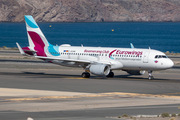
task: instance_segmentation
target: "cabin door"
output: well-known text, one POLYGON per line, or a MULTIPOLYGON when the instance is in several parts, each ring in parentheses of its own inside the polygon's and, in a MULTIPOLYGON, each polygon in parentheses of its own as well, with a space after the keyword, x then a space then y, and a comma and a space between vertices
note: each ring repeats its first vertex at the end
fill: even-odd
POLYGON ((149 51, 146 51, 143 57, 143 63, 148 63, 148 61, 149 51))

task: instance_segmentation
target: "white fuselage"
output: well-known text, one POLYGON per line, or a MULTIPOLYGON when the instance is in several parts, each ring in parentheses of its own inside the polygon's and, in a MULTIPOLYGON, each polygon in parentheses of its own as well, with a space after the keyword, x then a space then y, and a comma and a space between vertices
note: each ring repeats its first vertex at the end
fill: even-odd
MULTIPOLYGON (((61 45, 63 46, 52 46, 57 50, 55 51, 46 50, 46 53, 48 57, 55 56, 61 58, 76 60, 85 60, 90 61, 93 63, 97 63, 110 64, 111 66, 111 70, 117 69, 132 70, 161 70, 171 68, 174 64, 171 59, 167 58, 167 56, 162 52, 155 50, 150 49, 122 48, 116 48, 96 47, 83 47, 65 46, 61 45), (160 57, 155 57, 158 56, 160 57)), ((82 67, 86 65, 80 63, 74 62, 73 61, 67 62, 56 60, 54 60, 53 63, 68 66, 80 66, 82 67)))

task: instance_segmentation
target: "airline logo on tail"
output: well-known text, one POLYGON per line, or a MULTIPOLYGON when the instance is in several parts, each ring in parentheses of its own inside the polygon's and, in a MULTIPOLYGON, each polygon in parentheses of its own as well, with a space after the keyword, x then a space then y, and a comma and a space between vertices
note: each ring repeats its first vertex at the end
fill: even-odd
MULTIPOLYGON (((34 20, 32 16, 26 15, 25 18, 26 25, 28 37, 30 47, 29 45, 29 47, 30 51, 31 49, 35 51, 36 51, 36 55, 38 56, 42 56, 47 57, 47 53, 45 52, 45 48, 49 49, 48 50, 47 52, 51 55, 56 56, 60 56, 59 49, 59 47, 58 46, 54 46, 49 43, 40 29, 37 24, 34 20)), ((27 50, 27 47, 26 48, 27 50)))
POLYGON ((25 17, 25 21, 29 27, 34 28, 39 28, 35 21, 34 20, 32 16, 26 15, 25 17))

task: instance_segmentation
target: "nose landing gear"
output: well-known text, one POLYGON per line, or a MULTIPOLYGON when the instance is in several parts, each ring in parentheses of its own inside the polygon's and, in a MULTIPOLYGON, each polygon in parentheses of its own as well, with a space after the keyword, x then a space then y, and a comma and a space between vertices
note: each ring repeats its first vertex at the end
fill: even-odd
POLYGON ((149 76, 148 78, 149 80, 153 80, 154 78, 152 75, 152 71, 149 70, 148 72, 149 76))

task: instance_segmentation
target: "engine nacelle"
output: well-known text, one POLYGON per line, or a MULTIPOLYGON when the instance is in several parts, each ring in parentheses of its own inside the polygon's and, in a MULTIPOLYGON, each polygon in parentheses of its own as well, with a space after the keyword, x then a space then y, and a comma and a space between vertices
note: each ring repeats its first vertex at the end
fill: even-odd
POLYGON ((142 71, 138 70, 127 70, 126 72, 132 75, 143 75, 145 72, 145 70, 142 71))
POLYGON ((95 64, 93 65, 94 64, 90 65, 89 70, 92 74, 101 76, 105 76, 109 74, 110 70, 110 66, 103 64, 95 64))

